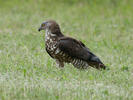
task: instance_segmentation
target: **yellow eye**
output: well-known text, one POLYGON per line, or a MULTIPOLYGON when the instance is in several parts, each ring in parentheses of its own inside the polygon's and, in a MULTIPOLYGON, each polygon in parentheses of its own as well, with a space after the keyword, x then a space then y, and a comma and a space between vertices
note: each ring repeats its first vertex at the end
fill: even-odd
POLYGON ((42 24, 42 27, 46 26, 44 25, 46 24, 42 24))

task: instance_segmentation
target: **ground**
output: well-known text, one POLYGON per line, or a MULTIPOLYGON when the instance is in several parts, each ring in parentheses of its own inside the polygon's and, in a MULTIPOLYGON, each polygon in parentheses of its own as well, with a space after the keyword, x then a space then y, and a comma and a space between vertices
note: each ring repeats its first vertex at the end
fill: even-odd
POLYGON ((62 0, 20 0, 0 0, 0 100, 133 100, 133 33, 133 1, 131 0, 81 0, 66 0, 62 1, 62 0), (65 68, 61 69, 57 67, 54 60, 49 57, 45 50, 44 39, 44 32, 39 32, 37 31, 41 23, 48 19, 53 19, 57 21, 60 25, 62 31, 65 35, 73 37, 82 41, 89 47, 91 51, 97 55, 110 69, 101 71, 91 68, 84 70, 79 70, 75 68, 69 64, 65 64, 65 68))

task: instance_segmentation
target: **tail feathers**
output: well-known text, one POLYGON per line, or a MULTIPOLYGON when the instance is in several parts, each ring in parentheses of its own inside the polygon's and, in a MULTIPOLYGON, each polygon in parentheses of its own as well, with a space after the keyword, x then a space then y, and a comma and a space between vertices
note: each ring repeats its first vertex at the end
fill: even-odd
POLYGON ((101 61, 98 57, 95 56, 91 57, 91 58, 88 62, 89 65, 95 68, 100 69, 106 69, 106 67, 101 61))
POLYGON ((95 62, 89 62, 88 64, 93 67, 99 69, 106 69, 106 66, 104 64, 95 62))

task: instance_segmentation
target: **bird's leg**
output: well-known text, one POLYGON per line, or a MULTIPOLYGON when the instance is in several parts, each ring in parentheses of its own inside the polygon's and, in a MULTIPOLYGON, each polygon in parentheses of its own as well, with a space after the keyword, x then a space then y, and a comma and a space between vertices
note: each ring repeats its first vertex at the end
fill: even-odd
POLYGON ((56 60, 57 67, 58 65, 61 69, 62 68, 64 67, 64 63, 60 61, 57 59, 56 60))

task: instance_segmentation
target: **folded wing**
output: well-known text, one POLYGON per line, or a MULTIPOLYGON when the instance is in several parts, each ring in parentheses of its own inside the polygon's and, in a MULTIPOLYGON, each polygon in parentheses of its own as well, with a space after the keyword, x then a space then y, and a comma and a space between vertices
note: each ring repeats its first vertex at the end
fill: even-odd
POLYGON ((72 38, 66 37, 61 39, 60 39, 58 43, 58 47, 61 48, 59 49, 73 58, 81 59, 81 60, 85 61, 91 66, 99 69, 100 68, 106 69, 105 68, 105 67, 103 63, 102 63, 98 57, 91 52, 90 52, 88 48, 86 47, 85 46, 81 41, 78 41, 72 38))

